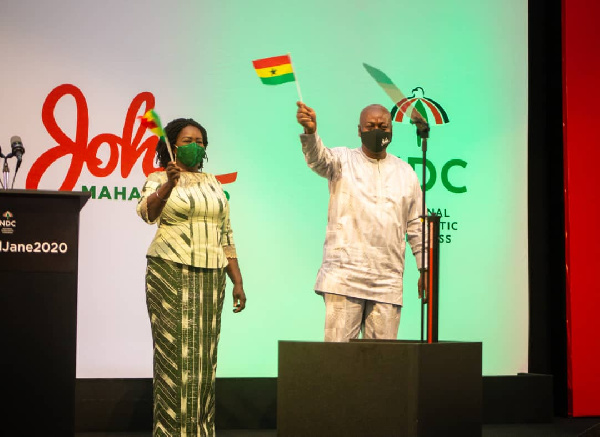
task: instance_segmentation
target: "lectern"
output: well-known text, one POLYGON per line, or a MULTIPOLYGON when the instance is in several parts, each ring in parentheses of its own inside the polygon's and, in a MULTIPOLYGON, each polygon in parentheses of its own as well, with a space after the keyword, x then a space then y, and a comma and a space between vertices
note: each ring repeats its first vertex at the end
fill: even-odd
POLYGON ((90 193, 31 190, 0 190, 0 313, 2 388, 2 433, 6 435, 59 436, 74 435, 74 400, 75 396, 79 217, 80 210, 89 198, 90 193))

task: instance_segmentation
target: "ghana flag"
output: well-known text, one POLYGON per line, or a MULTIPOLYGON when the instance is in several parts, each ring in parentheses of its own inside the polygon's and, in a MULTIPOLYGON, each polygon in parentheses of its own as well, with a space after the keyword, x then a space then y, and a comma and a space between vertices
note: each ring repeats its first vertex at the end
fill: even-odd
POLYGON ((252 61, 254 67, 263 84, 272 85, 282 84, 287 82, 291 82, 295 81, 295 77, 289 55, 284 55, 280 56, 272 57, 252 61))
POLYGON ((147 111, 144 115, 139 117, 141 126, 147 129, 151 130, 151 132, 160 137, 166 137, 159 117, 157 113, 152 109, 147 111))

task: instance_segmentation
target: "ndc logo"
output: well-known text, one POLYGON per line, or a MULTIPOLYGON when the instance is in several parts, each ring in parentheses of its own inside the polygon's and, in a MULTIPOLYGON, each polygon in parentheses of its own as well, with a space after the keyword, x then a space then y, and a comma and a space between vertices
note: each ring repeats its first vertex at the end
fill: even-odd
POLYGON ((5 234, 13 234, 16 227, 16 221, 13 214, 9 211, 5 211, 2 215, 0 219, 0 233, 5 234))
MULTIPOLYGON (((414 124, 412 119, 413 111, 418 112, 428 125, 443 125, 450 122, 448 115, 442 106, 431 98, 425 97, 425 93, 422 87, 417 87, 412 90, 413 94, 398 101, 390 111, 392 120, 399 123, 414 124)), ((441 181, 445 189, 452 193, 458 194, 467 192, 467 187, 450 181, 450 170, 456 167, 467 168, 467 162, 461 159, 456 158, 448 161, 443 165, 440 174, 441 181)), ((427 158, 425 164, 429 174, 426 180, 425 190, 430 190, 435 185, 438 173, 434 164, 427 158)), ((422 158, 409 157, 407 161, 413 168, 416 171, 415 165, 422 165, 422 158)), ((422 147, 422 137, 416 134, 417 146, 422 147)))
MULTIPOLYGON (((426 97, 422 87, 417 87, 412 90, 413 95, 400 100, 391 110, 391 116, 394 121, 401 123, 408 123, 413 124, 410 115, 405 114, 411 109, 418 111, 428 124, 440 125, 449 123, 449 118, 446 112, 438 102, 426 97), (421 95, 416 95, 419 90, 421 95)), ((421 137, 417 135, 417 142, 419 147, 421 147, 421 137)))

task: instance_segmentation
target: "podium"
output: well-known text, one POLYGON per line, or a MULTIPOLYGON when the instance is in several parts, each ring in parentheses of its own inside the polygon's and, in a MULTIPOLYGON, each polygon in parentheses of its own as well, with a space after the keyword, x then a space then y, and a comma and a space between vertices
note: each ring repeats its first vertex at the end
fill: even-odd
POLYGON ((444 436, 481 437, 482 427, 482 343, 441 342, 433 343, 390 340, 357 340, 347 343, 295 342, 279 341, 277 412, 277 428, 279 437, 415 437, 444 436))
POLYGON ((2 397, 5 405, 2 410, 2 435, 20 436, 65 436, 74 434, 74 411, 75 399, 79 212, 89 198, 90 193, 31 190, 0 190, 0 331, 2 335, 2 397))

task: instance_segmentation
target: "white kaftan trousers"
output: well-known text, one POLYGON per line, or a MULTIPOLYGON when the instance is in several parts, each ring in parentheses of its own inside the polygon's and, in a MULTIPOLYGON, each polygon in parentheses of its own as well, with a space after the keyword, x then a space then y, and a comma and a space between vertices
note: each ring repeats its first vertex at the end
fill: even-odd
POLYGON ((397 339, 401 312, 401 306, 328 293, 323 293, 326 308, 325 321, 325 342, 344 342, 358 338, 362 330, 362 339, 397 339))

